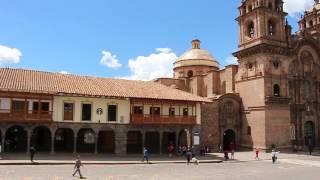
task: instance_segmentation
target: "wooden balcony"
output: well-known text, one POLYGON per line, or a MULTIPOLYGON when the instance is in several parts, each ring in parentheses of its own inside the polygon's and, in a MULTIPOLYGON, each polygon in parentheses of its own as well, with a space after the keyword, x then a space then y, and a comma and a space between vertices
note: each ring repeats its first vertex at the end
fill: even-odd
POLYGON ((196 123, 196 116, 179 116, 157 115, 143 115, 131 114, 131 119, 130 123, 136 125, 151 125, 155 124, 168 125, 195 125, 196 123))
POLYGON ((0 122, 51 122, 52 120, 52 111, 13 111, 9 109, 0 109, 0 122))

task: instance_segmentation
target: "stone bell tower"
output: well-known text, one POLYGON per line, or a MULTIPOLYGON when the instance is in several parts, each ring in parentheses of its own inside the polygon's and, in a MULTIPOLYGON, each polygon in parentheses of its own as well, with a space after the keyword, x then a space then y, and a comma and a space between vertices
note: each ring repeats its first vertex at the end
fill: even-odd
POLYGON ((242 0, 239 8, 240 14, 236 20, 238 21, 240 30, 239 50, 232 55, 238 58, 239 66, 239 70, 236 76, 236 92, 240 94, 243 103, 242 124, 242 145, 250 147, 258 147, 270 149, 273 144, 279 147, 286 147, 290 146, 290 122, 289 99, 287 93, 287 83, 284 65, 288 60, 290 53, 290 46, 291 28, 287 23, 285 18, 287 14, 283 10, 283 0, 242 0))
POLYGON ((238 21, 240 28, 240 41, 239 46, 240 50, 248 48, 260 44, 267 44, 286 47, 287 45, 287 31, 288 31, 285 18, 287 14, 283 10, 283 0, 243 0, 239 8, 240 16, 236 20, 238 21))

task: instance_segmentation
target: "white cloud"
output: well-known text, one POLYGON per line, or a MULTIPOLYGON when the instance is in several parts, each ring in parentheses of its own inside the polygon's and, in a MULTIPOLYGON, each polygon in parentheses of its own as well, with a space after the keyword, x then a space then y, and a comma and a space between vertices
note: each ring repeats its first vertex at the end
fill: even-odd
POLYGON ((120 78, 135 80, 150 80, 155 79, 161 77, 172 77, 173 75, 173 64, 174 62, 177 58, 176 54, 170 49, 168 48, 157 48, 155 53, 153 53, 147 56, 139 56, 133 59, 130 59, 128 63, 131 73, 132 74, 126 77, 122 77, 120 78))
POLYGON ((114 69, 122 67, 122 64, 119 63, 119 61, 115 55, 112 55, 112 53, 107 51, 102 51, 103 56, 102 57, 100 61, 100 64, 104 65, 110 68, 113 68, 114 69))
POLYGON ((71 74, 67 71, 61 71, 58 73, 65 74, 71 74))
POLYGON ((14 63, 16 64, 20 62, 20 58, 22 55, 21 51, 19 49, 13 48, 8 47, 3 45, 0 45, 0 66, 1 64, 10 63, 14 63))
POLYGON ((289 13, 289 15, 293 17, 297 17, 300 13, 302 13, 306 10, 311 8, 313 6, 314 2, 314 0, 284 0, 284 7, 285 11, 289 13))
POLYGON ((225 59, 225 64, 227 65, 234 64, 238 64, 237 58, 231 55, 229 56, 225 59))

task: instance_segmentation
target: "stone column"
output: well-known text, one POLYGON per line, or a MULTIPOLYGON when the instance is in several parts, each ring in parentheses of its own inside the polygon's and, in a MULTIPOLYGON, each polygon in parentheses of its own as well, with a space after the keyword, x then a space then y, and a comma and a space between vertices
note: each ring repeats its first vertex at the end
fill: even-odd
POLYGON ((98 154, 98 138, 99 134, 97 133, 96 132, 95 139, 95 145, 94 154, 98 154))
POLYGON ((74 137, 73 148, 73 153, 76 154, 77 152, 77 136, 75 133, 74 137))
POLYGON ((0 130, 2 131, 1 140, 1 153, 4 153, 5 151, 5 136, 6 132, 4 130, 0 130))
POLYGON ((179 143, 178 145, 179 141, 179 131, 176 131, 175 134, 176 138, 175 139, 176 143, 175 141, 176 144, 176 147, 179 147, 179 143))
POLYGON ((127 150, 127 133, 125 127, 120 126, 122 127, 117 127, 114 132, 115 134, 115 154, 120 155, 125 155, 127 150))
POLYGON ((55 150, 54 152, 55 148, 55 135, 56 129, 51 129, 51 154, 55 154, 55 150))
POLYGON ((161 156, 162 154, 162 142, 163 136, 163 132, 161 129, 159 133, 160 133, 159 139, 160 137, 160 143, 159 141, 160 145, 160 152, 159 150, 161 156))
POLYGON ((143 155, 143 150, 145 146, 145 140, 146 132, 144 131, 140 132, 142 133, 142 153, 143 155))
POLYGON ((30 149, 31 141, 32 132, 31 131, 33 130, 29 129, 26 129, 27 133, 27 153, 30 153, 30 149))

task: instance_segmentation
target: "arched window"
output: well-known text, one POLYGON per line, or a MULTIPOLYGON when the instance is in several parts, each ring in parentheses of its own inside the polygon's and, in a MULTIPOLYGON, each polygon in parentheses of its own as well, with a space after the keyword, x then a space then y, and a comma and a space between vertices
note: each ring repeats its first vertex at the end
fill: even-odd
POLYGON ((277 97, 281 96, 280 95, 280 86, 277 84, 275 84, 273 88, 273 95, 277 97))
POLYGON ((251 38, 254 38, 255 35, 254 24, 255 23, 251 22, 249 24, 248 22, 247 31, 247 36, 251 38))
POLYGON ((249 5, 248 10, 248 12, 251 12, 253 9, 252 5, 249 5))
POLYGON ((194 77, 193 76, 193 71, 191 70, 189 70, 187 74, 188 78, 194 77))
POLYGON ((314 24, 312 20, 310 20, 309 23, 309 27, 313 27, 314 24))
POLYGON ((273 6, 271 2, 268 3, 268 8, 272 10, 273 8, 273 6))
POLYGON ((268 23, 268 34, 271 36, 275 35, 276 31, 276 27, 275 23, 271 20, 269 20, 268 23))

